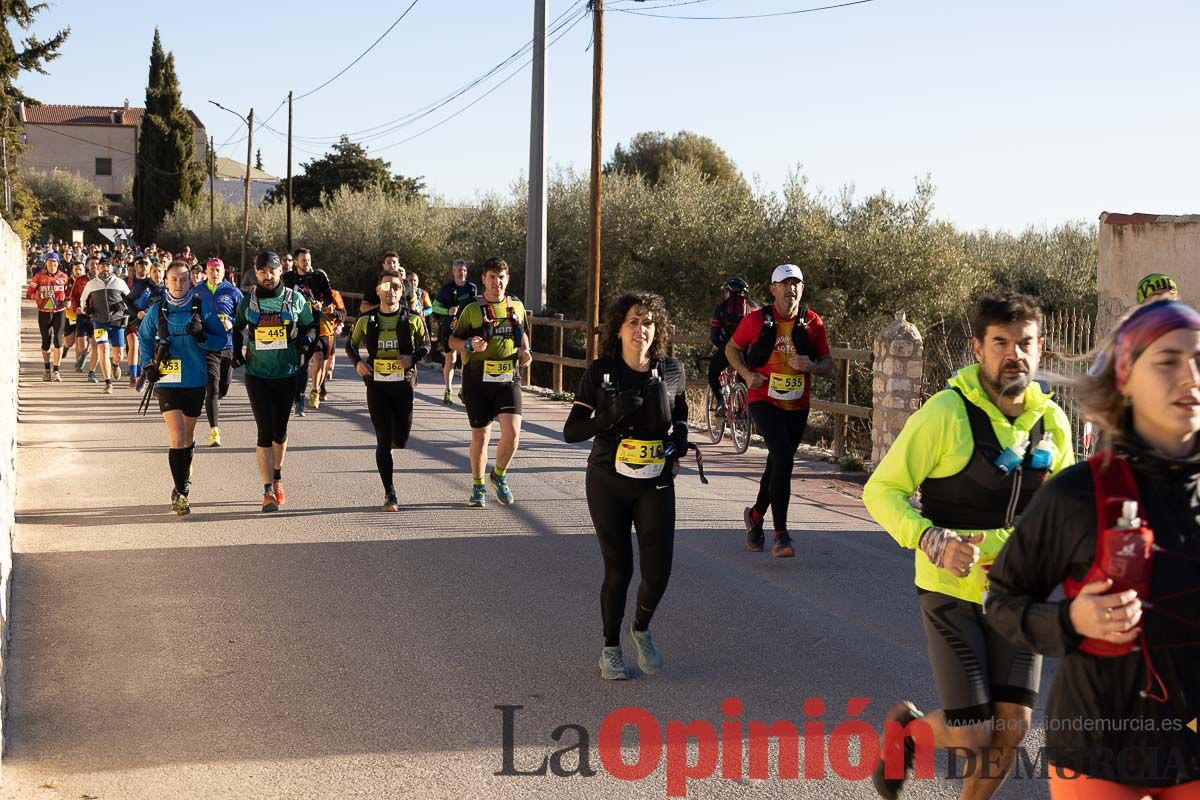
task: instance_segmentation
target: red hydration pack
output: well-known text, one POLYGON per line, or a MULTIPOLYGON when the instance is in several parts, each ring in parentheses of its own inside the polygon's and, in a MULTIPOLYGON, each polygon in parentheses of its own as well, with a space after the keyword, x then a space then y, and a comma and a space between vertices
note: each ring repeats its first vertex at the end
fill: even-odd
MULTIPOLYGON (((1134 518, 1142 507, 1141 498, 1131 469, 1126 461, 1109 450, 1095 455, 1088 459, 1094 483, 1097 518, 1097 541, 1093 564, 1082 581, 1064 580, 1064 592, 1068 600, 1076 597, 1084 585, 1107 579, 1114 581, 1109 594, 1133 589, 1142 600, 1149 600, 1154 548, 1154 533, 1142 520, 1136 520, 1133 527, 1120 527, 1126 504, 1132 503, 1134 518)), ((1099 657, 1118 657, 1134 652, 1134 643, 1116 644, 1102 640, 1088 638, 1079 646, 1082 651, 1099 657)))

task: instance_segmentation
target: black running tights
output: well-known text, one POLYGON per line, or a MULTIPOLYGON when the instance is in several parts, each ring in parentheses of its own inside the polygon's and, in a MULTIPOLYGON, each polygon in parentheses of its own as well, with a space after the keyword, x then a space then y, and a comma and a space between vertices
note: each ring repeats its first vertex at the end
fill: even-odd
POLYGON ((389 382, 378 382, 367 380, 367 400, 368 410, 376 435, 376 464, 386 493, 394 492, 392 448, 406 448, 411 430, 414 399, 413 389, 409 381, 389 382))
POLYGON ((766 465, 760 480, 760 486, 754 508, 761 515, 765 514, 767 507, 771 508, 775 532, 788 531, 787 522, 795 455, 806 429, 809 413, 807 409, 795 411, 784 410, 768 402, 755 402, 750 405, 750 411, 756 431, 763 437, 768 453, 766 465))

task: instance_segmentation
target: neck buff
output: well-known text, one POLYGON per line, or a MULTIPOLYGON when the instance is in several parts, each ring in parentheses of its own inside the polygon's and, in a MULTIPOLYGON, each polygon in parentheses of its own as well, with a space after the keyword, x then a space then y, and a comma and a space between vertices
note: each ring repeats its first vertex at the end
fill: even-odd
POLYGON ((1114 339, 1116 386, 1121 390, 1127 381, 1133 364, 1152 343, 1164 335, 1178 329, 1200 330, 1200 313, 1186 304, 1175 301, 1160 301, 1138 309, 1121 324, 1114 339))

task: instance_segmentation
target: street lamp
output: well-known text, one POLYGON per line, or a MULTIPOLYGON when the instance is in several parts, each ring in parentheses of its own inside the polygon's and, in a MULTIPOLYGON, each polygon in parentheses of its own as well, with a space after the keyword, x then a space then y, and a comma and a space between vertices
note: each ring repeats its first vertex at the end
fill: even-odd
POLYGON ((208 100, 211 104, 236 116, 246 124, 248 132, 247 141, 246 175, 245 179, 243 233, 241 259, 240 273, 244 275, 247 267, 248 223, 250 196, 252 139, 253 131, 253 123, 254 111, 251 107, 248 119, 212 100, 208 100))

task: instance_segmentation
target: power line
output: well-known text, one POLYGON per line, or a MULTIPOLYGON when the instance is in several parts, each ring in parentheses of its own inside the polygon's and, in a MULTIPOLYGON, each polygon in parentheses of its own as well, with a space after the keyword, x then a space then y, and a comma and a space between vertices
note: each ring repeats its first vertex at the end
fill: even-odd
POLYGON ((349 64, 329 79, 317 87, 294 98, 294 100, 299 100, 309 96, 324 88, 334 81, 355 65, 380 43, 408 14, 420 0, 414 0, 408 7, 371 45, 349 64))
POLYGON ((634 15, 666 19, 693 20, 741 20, 788 16, 830 10, 870 3, 876 0, 853 0, 848 2, 832 5, 788 11, 747 15, 709 16, 687 16, 668 14, 660 14, 652 11, 638 10, 626 8, 611 8, 616 12, 634 15))

